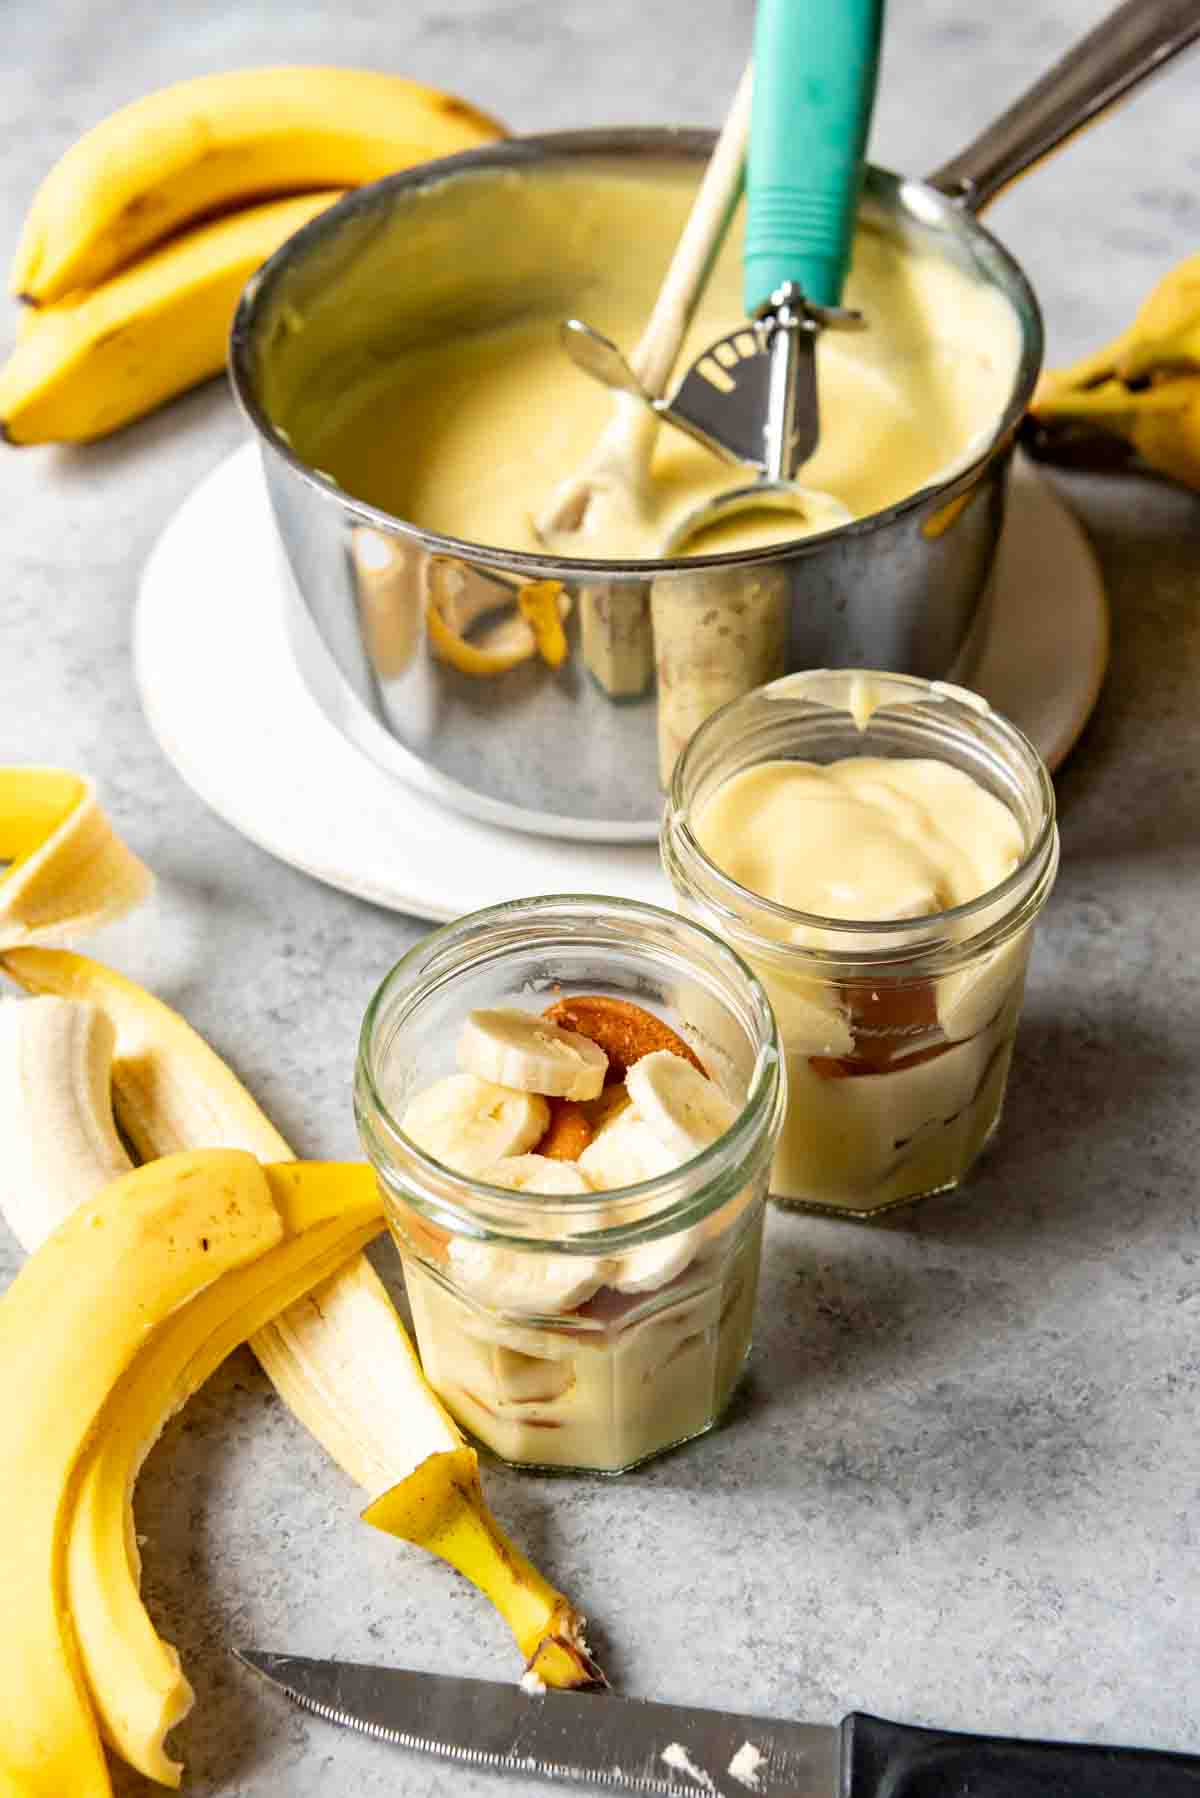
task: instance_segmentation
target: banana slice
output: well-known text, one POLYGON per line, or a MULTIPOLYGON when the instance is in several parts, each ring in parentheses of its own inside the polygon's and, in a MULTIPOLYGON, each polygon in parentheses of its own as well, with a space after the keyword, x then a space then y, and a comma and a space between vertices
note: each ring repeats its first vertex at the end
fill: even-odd
POLYGON ((594 1189, 602 1191, 640 1183, 672 1172, 689 1156, 678 1154, 666 1145, 659 1134, 650 1129, 633 1108, 628 1108, 597 1135, 574 1164, 594 1189))
POLYGON ((668 1051, 657 1051, 640 1059, 630 1068, 625 1082, 634 1107, 647 1129, 675 1156, 678 1164, 690 1159, 723 1134, 735 1122, 738 1112, 713 1081, 700 1074, 690 1063, 668 1051))
POLYGON ((534 1246, 529 1252, 458 1236, 451 1241, 449 1253, 449 1277, 464 1291, 486 1307, 528 1315, 554 1316, 573 1309, 589 1300, 607 1280, 613 1261, 585 1256, 549 1255, 534 1246))
POLYGON ((618 1291, 627 1294, 655 1292, 678 1277, 694 1260, 702 1245, 702 1234, 699 1227, 676 1233, 662 1240, 640 1245, 617 1258, 608 1283, 618 1291))
MULTIPOLYGON (((608 1189, 634 1184, 672 1172, 688 1158, 667 1146, 630 1105, 599 1133, 575 1164, 597 1188, 608 1189)), ((693 1260, 703 1243, 703 1230, 698 1227, 629 1249, 612 1262, 606 1283, 622 1293, 635 1294, 655 1291, 676 1278, 693 1260)), ((681 1063, 694 1078, 705 1085, 711 1084, 686 1063, 681 1063)), ((614 1213, 611 1222, 632 1222, 629 1212, 623 1208, 619 1219, 614 1213)), ((661 1051, 662 1056, 671 1061, 680 1061, 669 1051, 661 1051)))
MULTIPOLYGON (((568 1311, 590 1298, 606 1280, 613 1263, 604 1259, 547 1254, 535 1247, 528 1251, 462 1238, 453 1238, 449 1251, 451 1277, 471 1296, 487 1305, 524 1314, 550 1314, 568 1311)), ((576 1164, 533 1154, 506 1157, 481 1172, 477 1177, 516 1191, 554 1195, 582 1195, 593 1190, 576 1164)), ((539 1207, 529 1213, 530 1226, 538 1233, 570 1230, 572 1221, 569 1210, 539 1207)))
MULTIPOLYGON (((456 1237, 449 1249, 452 1276, 474 1297, 487 1304, 522 1313, 550 1313, 568 1311, 590 1298, 605 1282, 613 1263, 606 1259, 548 1255, 536 1249, 529 1252, 456 1237)), ((594 1191, 576 1164, 533 1154, 507 1157, 480 1173, 479 1178, 517 1191, 550 1195, 583 1195, 594 1191)), ((537 1233, 570 1232, 573 1219, 568 1209, 539 1207, 528 1214, 531 1228, 537 1233)))
POLYGON ((550 1194, 585 1194, 595 1190, 574 1162, 555 1159, 539 1154, 524 1154, 505 1158, 483 1171, 478 1177, 493 1184, 514 1190, 550 1194))
POLYGON ((528 1092, 580 1101, 596 1098, 603 1089, 608 1063, 606 1053, 589 1039, 516 1007, 472 1011, 467 1017, 458 1045, 459 1065, 482 1080, 528 1092))
POLYGON ((401 1121, 402 1129, 421 1149, 455 1171, 474 1177, 503 1159, 525 1155, 540 1139, 549 1123, 549 1108, 544 1098, 530 1092, 513 1090, 466 1072, 443 1078, 411 1099, 401 1121))

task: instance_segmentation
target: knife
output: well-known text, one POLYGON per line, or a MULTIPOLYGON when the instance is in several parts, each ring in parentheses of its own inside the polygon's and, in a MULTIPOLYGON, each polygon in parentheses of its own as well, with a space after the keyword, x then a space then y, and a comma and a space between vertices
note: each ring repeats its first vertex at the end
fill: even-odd
POLYGON ((1200 1757, 1136 1749, 975 1736, 900 1725, 859 1712, 835 1727, 561 1690, 530 1695, 518 1685, 249 1650, 234 1650, 240 1660, 300 1704, 327 1719, 408 1749, 440 1755, 480 1768, 597 1785, 672 1798, 864 1798, 1200 1798, 1200 1757))

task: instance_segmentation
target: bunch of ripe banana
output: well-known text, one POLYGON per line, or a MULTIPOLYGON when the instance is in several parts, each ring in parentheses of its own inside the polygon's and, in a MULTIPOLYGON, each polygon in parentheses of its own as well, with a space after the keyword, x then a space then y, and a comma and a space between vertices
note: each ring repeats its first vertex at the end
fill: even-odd
POLYGON ((1105 440, 1134 454, 1150 467, 1194 489, 1200 489, 1200 255, 1194 255, 1169 272, 1149 294, 1129 327, 1106 345, 1068 368, 1044 374, 1030 409, 1045 452, 1086 455, 1105 440))
POLYGON ((285 66, 205 76, 165 88, 119 110, 81 138, 52 169, 33 200, 12 265, 11 290, 26 304, 11 357, 0 371, 0 430, 13 443, 88 440, 113 430, 222 368, 236 301, 247 279, 284 241, 351 186, 503 136, 502 126, 461 100, 397 76, 342 68, 285 66))
POLYGON ((193 1700, 176 1651, 159 1637, 142 1603, 131 1493, 140 1467, 167 1421, 236 1347, 248 1340, 286 1404, 372 1501, 366 1520, 451 1562, 488 1596, 508 1621, 530 1666, 545 1684, 578 1685, 596 1678, 577 1613, 505 1536, 483 1500, 475 1454, 434 1395, 385 1289, 360 1250, 383 1227, 376 1181, 368 1165, 300 1163, 233 1073, 179 1015, 120 974, 57 945, 128 910, 149 892, 150 874, 113 832, 90 782, 62 769, 0 767, 0 958, 0 967, 29 997, 0 999, 0 1210, 30 1257, 0 1300, 0 1693, 0 1793, 5 1798, 111 1798, 103 1741, 151 1780, 177 1787, 181 1771, 164 1742, 193 1700))

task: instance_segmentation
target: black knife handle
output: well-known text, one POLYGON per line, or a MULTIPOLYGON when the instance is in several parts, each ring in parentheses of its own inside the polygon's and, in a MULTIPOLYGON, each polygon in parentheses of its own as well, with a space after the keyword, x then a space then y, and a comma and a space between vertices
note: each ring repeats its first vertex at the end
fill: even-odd
POLYGON ((1147 1750, 987 1737, 904 1726, 856 1712, 842 1723, 843 1763, 841 1798, 1200 1798, 1200 1757, 1147 1750))

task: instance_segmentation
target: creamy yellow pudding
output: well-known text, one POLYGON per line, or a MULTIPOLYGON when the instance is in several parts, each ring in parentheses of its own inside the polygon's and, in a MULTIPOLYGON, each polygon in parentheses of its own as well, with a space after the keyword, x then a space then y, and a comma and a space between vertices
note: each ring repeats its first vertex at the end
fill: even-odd
MULTIPOLYGON (((612 395, 575 368, 559 346, 558 324, 567 311, 577 312, 628 351, 638 339, 694 191, 690 176, 667 166, 653 174, 541 172, 536 180, 462 177, 459 196, 440 192, 438 230, 460 234, 461 292, 443 275, 427 297, 428 315, 420 329, 420 219, 414 228, 412 261, 392 256, 390 279, 409 283, 404 328, 384 329, 390 300, 378 287, 385 254, 379 250, 373 298, 367 277, 344 280, 337 294, 343 331, 361 306, 364 352, 357 365, 327 368, 285 412, 295 447, 354 495, 435 532, 511 550, 543 550, 535 522, 562 481, 583 465, 612 412, 612 395), (495 316, 495 294, 510 296, 502 321, 495 316)), ((1009 395, 1019 352, 1018 322, 1001 294, 940 258, 907 249, 882 229, 864 225, 858 232, 845 302, 864 311, 870 328, 860 333, 824 332, 818 347, 822 441, 801 475, 805 486, 833 496, 858 517, 878 512, 946 473, 990 432, 1009 395)), ((670 427, 662 427, 653 450, 648 487, 616 481, 586 515, 572 553, 612 559, 654 557, 678 520, 707 498, 748 478, 670 427)), ((739 221, 718 260, 676 372, 741 319, 739 221)), ((760 513, 691 548, 706 553, 793 538, 807 527, 785 514, 760 513)))
MULTIPOLYGON (((794 910, 830 919, 878 922, 926 917, 969 902, 1003 881, 1020 863, 1024 846, 1022 832, 1010 809, 962 770, 937 760, 863 756, 821 765, 799 761, 767 761, 732 776, 699 808, 692 825, 701 847, 720 868, 747 889, 794 910)), ((815 927, 809 934, 814 946, 831 934, 815 927)))
POLYGON ((934 759, 859 755, 820 765, 802 761, 766 761, 732 775, 695 809, 691 830, 708 859, 747 890, 786 909, 759 927, 787 949, 812 951, 812 959, 749 954, 774 1006, 788 1065, 788 1113, 771 1180, 775 1195, 846 1211, 872 1211, 955 1183, 978 1154, 998 1118, 1020 1009, 1029 943, 1028 930, 967 966, 933 977, 885 963, 938 917, 998 889, 1020 866, 1026 851, 1024 832, 1010 808, 958 767, 934 759), (883 962, 862 972, 820 959, 850 950, 883 962), (874 926, 910 921, 914 929, 882 939, 874 926), (834 919, 859 924, 860 930, 837 929, 834 919))
POLYGON ((704 1431, 723 1407, 747 1352, 757 1284, 768 1153, 758 1177, 682 1228, 624 1247, 589 1246, 589 1241, 653 1217, 652 1199, 628 1200, 629 1189, 677 1175, 730 1131, 742 1109, 708 1073, 692 1046, 655 1013, 602 994, 560 999, 543 1015, 516 1005, 474 1010, 461 1022, 456 1072, 414 1091, 400 1121, 406 1137, 448 1170, 513 1195, 503 1220, 513 1236, 488 1239, 431 1225, 398 1202, 391 1209, 425 1374, 454 1417, 498 1453, 521 1464, 617 1471, 704 1431), (581 1030, 554 1021, 566 1011, 581 1030))

